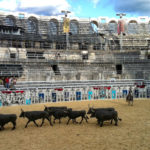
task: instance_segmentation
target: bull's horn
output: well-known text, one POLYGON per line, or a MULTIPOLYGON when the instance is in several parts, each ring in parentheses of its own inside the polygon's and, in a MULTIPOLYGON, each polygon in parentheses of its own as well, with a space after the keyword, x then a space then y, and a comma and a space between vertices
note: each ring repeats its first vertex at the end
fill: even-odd
POLYGON ((88 104, 88 108, 90 108, 90 104, 88 104))
POLYGON ((92 107, 91 112, 94 112, 93 108, 92 107))
POLYGON ((44 105, 45 108, 48 106, 44 105))
POLYGON ((22 108, 21 107, 21 111, 24 112, 22 108))

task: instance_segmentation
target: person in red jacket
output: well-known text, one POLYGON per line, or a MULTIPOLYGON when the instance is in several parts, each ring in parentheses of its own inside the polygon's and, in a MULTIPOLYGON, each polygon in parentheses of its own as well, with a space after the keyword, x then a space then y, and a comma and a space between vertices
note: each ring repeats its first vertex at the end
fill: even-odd
POLYGON ((9 78, 7 77, 5 78, 6 88, 9 88, 9 78))

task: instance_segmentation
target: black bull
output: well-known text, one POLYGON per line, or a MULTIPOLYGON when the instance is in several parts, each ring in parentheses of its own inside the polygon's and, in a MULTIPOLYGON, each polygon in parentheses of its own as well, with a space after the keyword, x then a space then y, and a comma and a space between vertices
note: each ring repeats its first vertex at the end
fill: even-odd
MULTIPOLYGON (((115 111, 115 108, 110 107, 106 108, 97 108, 89 107, 89 109, 87 113, 87 114, 91 114, 90 118, 91 117, 93 117, 93 113, 96 113, 98 111, 115 111)), ((111 121, 111 125, 113 121, 113 120, 112 118, 111 121)))
POLYGON ((92 112, 91 117, 96 117, 99 125, 100 125, 101 128, 103 126, 103 122, 109 120, 111 120, 111 124, 113 119, 115 122, 116 127, 118 124, 118 120, 122 121, 120 120, 123 120, 118 117, 118 112, 116 111, 112 111, 100 110, 96 110, 98 111, 93 111, 93 114, 92 112))
POLYGON ((16 114, 0 114, 0 130, 4 130, 4 125, 10 122, 14 125, 13 126, 12 130, 14 130, 16 127, 16 122, 17 118, 16 114))
POLYGON ((21 113, 19 117, 25 117, 29 120, 28 121, 25 126, 26 129, 27 127, 29 123, 29 122, 33 121, 36 126, 38 127, 38 125, 35 120, 42 119, 42 122, 40 126, 42 126, 44 122, 45 119, 47 119, 52 127, 51 118, 49 118, 49 114, 45 111, 26 111, 26 112, 21 109, 21 113))
POLYGON ((70 122, 71 118, 73 122, 76 122, 76 118, 81 117, 81 119, 80 124, 81 124, 84 118, 87 123, 88 123, 87 119, 89 119, 87 115, 86 116, 86 111, 84 110, 74 111, 71 109, 66 110, 68 111, 68 116, 69 118, 67 124, 69 124, 69 120, 70 122))
POLYGON ((55 124, 55 120, 58 119, 59 119, 59 123, 61 123, 61 118, 66 117, 67 117, 67 113, 68 115, 67 111, 67 107, 65 106, 51 106, 49 107, 45 106, 44 111, 48 112, 49 116, 53 116, 54 118, 53 124, 54 122, 55 124))
POLYGON ((55 123, 55 119, 56 121, 58 118, 60 124, 61 122, 61 118, 64 118, 68 116, 68 114, 67 110, 60 109, 56 109, 54 110, 49 110, 48 112, 49 116, 52 116, 53 114, 54 119, 53 123, 55 123))

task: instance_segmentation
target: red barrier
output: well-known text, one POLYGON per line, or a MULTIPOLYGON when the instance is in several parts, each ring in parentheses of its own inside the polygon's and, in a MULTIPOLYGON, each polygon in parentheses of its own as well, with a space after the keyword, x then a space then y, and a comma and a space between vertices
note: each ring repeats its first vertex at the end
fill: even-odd
POLYGON ((111 86, 107 86, 109 87, 93 87, 94 90, 106 89, 109 90, 111 89, 111 86))
POLYGON ((23 91, 2 91, 3 94, 8 94, 15 93, 19 93, 23 94, 25 92, 23 91))
POLYGON ((59 91, 63 91, 63 88, 55 88, 55 90, 59 91))

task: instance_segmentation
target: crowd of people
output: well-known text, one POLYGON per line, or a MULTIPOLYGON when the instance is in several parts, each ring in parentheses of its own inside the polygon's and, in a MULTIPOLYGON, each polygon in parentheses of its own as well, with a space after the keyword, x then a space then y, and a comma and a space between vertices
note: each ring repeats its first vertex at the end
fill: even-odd
POLYGON ((3 86, 7 89, 15 89, 15 85, 17 80, 16 79, 15 77, 1 77, 0 80, 0 85, 5 85, 3 86))

